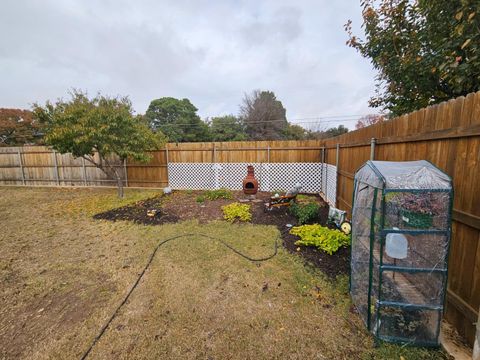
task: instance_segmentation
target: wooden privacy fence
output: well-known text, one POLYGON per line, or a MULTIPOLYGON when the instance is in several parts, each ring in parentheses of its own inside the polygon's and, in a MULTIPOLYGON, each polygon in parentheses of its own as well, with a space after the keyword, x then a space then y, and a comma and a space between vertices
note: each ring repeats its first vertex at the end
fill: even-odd
MULTIPOLYGON (((84 186, 116 186, 116 181, 108 178, 103 172, 92 164, 81 158, 75 158, 69 154, 61 154, 43 146, 30 146, 28 147, 0 147, 0 185, 24 185, 31 186, 35 185, 84 186)), ((127 186, 126 171, 126 164, 114 159, 112 163, 122 171, 118 171, 127 186)))
MULTIPOLYGON (((167 144, 165 148, 151 153, 152 159, 148 164, 132 161, 122 162, 117 159, 112 161, 118 167, 125 185, 131 187, 153 187, 160 188, 168 185, 168 163, 295 163, 320 162, 324 151, 320 145, 321 141, 258 141, 256 142, 200 143, 167 144)), ((43 146, 27 146, 25 147, 0 147, 0 185, 57 185, 88 186, 116 186, 115 180, 109 179, 103 172, 87 161, 80 158, 75 158, 69 154, 61 154, 43 146)))
POLYGON ((168 163, 269 163, 320 162, 322 151, 321 141, 307 140, 305 141, 266 141, 197 143, 170 143, 163 149, 152 153, 153 157, 149 163, 145 164, 129 161, 127 165, 128 181, 129 186, 152 187, 162 187, 168 184, 168 163))
MULTIPOLYGON (((152 153, 152 161, 147 164, 132 162, 116 165, 124 168, 124 180, 127 186, 152 187, 162 187, 168 184, 168 163, 259 163, 322 162, 337 166, 336 205, 350 213, 352 198, 354 172, 368 159, 391 161, 401 161, 427 159, 452 177, 455 191, 453 215, 453 231, 450 251, 446 317, 469 342, 473 344, 480 300, 480 92, 424 109, 378 124, 326 140, 294 141, 267 141, 251 142, 167 144, 166 148, 152 153)), ((37 147, 33 148, 0 148, 0 184, 33 185, 41 184, 62 185, 109 185, 113 182, 107 179, 99 170, 83 164, 82 160, 74 159, 68 155, 53 154, 48 148, 37 147), (10 152, 7 156, 1 152, 10 152)))
POLYGON ((322 145, 326 147, 328 164, 337 164, 337 205, 351 213, 354 172, 366 161, 370 159, 390 161, 405 161, 425 159, 433 163, 452 177, 454 186, 453 230, 450 250, 446 318, 473 345, 480 301, 480 92, 478 92, 408 114, 389 121, 348 133, 338 137, 326 140, 322 145))

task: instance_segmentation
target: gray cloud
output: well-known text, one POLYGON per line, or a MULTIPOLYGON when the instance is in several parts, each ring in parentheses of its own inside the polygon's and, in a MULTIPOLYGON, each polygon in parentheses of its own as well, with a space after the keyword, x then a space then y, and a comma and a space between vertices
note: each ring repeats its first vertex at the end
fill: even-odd
POLYGON ((237 112, 243 93, 256 89, 273 89, 286 108, 291 119, 323 115, 368 113, 368 97, 373 94, 373 73, 368 62, 345 45, 346 36, 342 26, 350 17, 358 25, 360 21, 360 8, 350 0, 260 1, 249 0, 211 1, 133 1, 29 0, 25 1, 3 0, 0 19, 0 107, 26 107, 30 104, 64 96, 72 87, 115 95, 129 95, 137 112, 144 112, 152 99, 164 96, 187 97, 199 108, 199 114, 205 117, 237 112))

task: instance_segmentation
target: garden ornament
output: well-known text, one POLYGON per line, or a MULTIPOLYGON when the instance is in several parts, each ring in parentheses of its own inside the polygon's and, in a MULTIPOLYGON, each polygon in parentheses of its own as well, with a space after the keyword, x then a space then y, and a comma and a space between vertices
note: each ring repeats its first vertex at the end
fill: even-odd
POLYGON ((264 209, 265 211, 270 210, 274 207, 290 206, 291 202, 295 200, 299 192, 302 187, 301 184, 297 183, 294 188, 288 191, 284 196, 280 196, 277 194, 271 197, 269 202, 265 203, 265 207, 264 209))
POLYGON ((150 217, 154 217, 161 212, 160 211, 159 209, 148 209, 147 212, 147 216, 150 217))
POLYGON ((303 186, 299 183, 296 183, 296 184, 292 190, 291 188, 288 192, 287 190, 286 196, 294 196, 298 195, 299 192, 302 187, 303 186))
POLYGON ((346 211, 341 210, 332 206, 330 206, 328 216, 328 222, 331 224, 335 225, 336 227, 347 235, 351 234, 351 224, 350 222, 346 220, 346 211))

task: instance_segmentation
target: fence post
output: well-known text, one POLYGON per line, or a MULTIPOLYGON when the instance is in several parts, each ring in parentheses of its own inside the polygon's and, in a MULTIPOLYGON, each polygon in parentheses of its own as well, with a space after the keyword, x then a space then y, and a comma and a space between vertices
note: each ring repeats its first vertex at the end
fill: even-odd
POLYGON ((215 189, 219 189, 219 179, 220 176, 219 171, 219 166, 217 166, 216 159, 216 145, 214 141, 213 146, 213 159, 212 157, 213 166, 212 164, 214 179, 214 187, 215 189))
POLYGON ((267 163, 270 163, 270 146, 268 143, 267 148, 267 163))
POLYGON ((57 187, 59 184, 59 180, 58 165, 56 153, 55 149, 53 152, 54 160, 55 171, 56 181, 57 187))
POLYGON ((21 171, 22 179, 22 184, 25 185, 26 185, 24 170, 23 161, 22 156, 20 150, 17 150, 18 157, 19 161, 19 163, 21 171))
POLYGON ((87 177, 86 173, 85 158, 82 157, 82 166, 83 174, 84 186, 87 186, 87 177))
POLYGON ((339 161, 340 149, 340 145, 338 142, 336 145, 336 186, 335 203, 335 207, 338 207, 338 203, 337 198, 338 200, 339 186, 338 187, 339 180, 338 182, 339 176, 339 161))
POLYGON ((321 191, 324 195, 325 194, 324 187, 324 177, 323 177, 325 166, 325 147, 322 147, 321 152, 321 172, 320 177, 321 191))
POLYGON ((375 160, 375 152, 376 138, 371 138, 370 149, 370 160, 375 160))
POLYGON ((472 358, 472 360, 480 360, 480 314, 479 316, 476 325, 476 333, 473 351, 472 358))
POLYGON ((167 168, 166 166, 167 172, 167 187, 170 186, 169 181, 169 158, 168 143, 165 144, 166 160, 166 164, 167 168))

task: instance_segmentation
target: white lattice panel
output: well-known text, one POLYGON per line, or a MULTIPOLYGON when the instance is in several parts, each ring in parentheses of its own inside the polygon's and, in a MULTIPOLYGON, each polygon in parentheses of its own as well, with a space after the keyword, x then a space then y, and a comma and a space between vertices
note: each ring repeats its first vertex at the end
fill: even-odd
POLYGON ((268 177, 269 181, 269 185, 268 189, 260 188, 263 190, 270 191, 279 190, 286 191, 293 188, 299 182, 302 186, 301 192, 312 193, 317 193, 321 191, 321 163, 272 163, 263 165, 266 171, 265 177, 268 177))
POLYGON ((211 163, 168 163, 168 172, 169 186, 175 189, 180 189, 185 190, 189 189, 196 190, 204 190, 217 188, 215 180, 215 164, 211 163))
POLYGON ((323 192, 331 203, 335 204, 336 180, 336 167, 331 165, 316 163, 217 163, 168 163, 169 175, 169 185, 174 189, 208 189, 225 188, 236 190, 242 190, 242 181, 247 173, 247 165, 253 165, 255 169, 255 175, 262 191, 286 191, 294 187, 297 182, 303 185, 302 192, 311 193, 323 192))
POLYGON ((323 168, 324 172, 322 177, 323 187, 323 193, 325 194, 327 201, 330 205, 336 206, 336 195, 337 175, 337 171, 336 166, 328 164, 324 164, 323 168))

